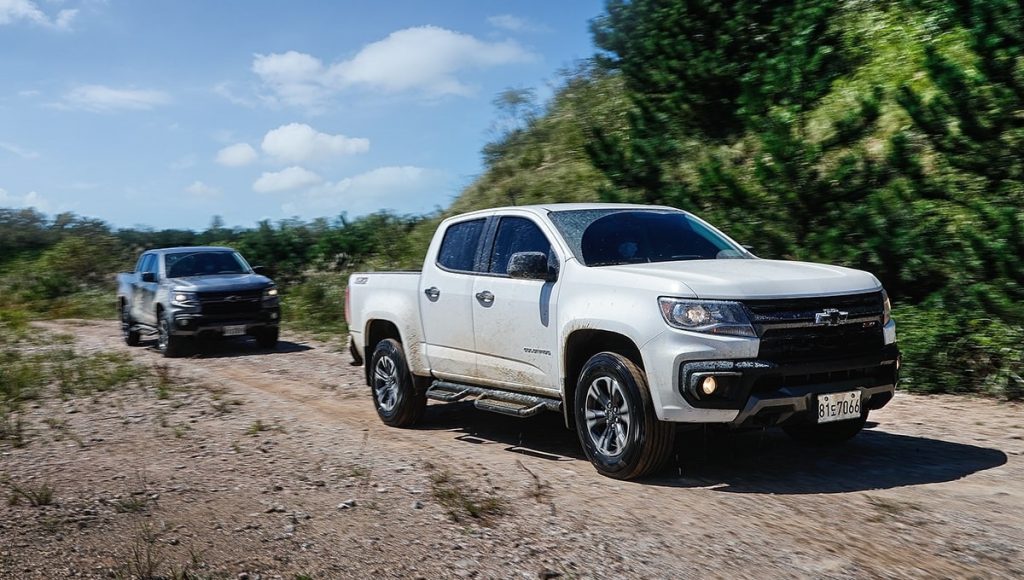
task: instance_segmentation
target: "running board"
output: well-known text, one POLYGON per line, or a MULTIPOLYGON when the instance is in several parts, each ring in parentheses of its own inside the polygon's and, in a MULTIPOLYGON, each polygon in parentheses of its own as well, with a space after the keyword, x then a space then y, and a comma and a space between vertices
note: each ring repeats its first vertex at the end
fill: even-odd
POLYGON ((473 404, 477 409, 522 418, 534 416, 545 410, 560 412, 562 408, 562 402, 556 399, 490 388, 446 382, 447 381, 435 380, 427 391, 426 396, 431 399, 446 402, 453 402, 461 400, 467 397, 477 397, 473 404))

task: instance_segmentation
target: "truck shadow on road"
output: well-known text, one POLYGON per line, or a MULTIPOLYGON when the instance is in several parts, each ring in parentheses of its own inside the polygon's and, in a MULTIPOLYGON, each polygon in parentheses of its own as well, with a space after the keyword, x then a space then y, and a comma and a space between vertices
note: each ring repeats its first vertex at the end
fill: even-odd
POLYGON ((795 442, 778 429, 740 433, 706 433, 698 431, 681 434, 674 466, 661 476, 649 479, 648 484, 675 487, 709 487, 717 491, 734 493, 801 494, 839 493, 880 489, 953 481, 1007 463, 1007 455, 998 449, 925 437, 896 434, 873 428, 864 431, 847 443, 833 447, 814 447, 795 442))
MULTIPOLYGON (((889 433, 870 423, 868 428, 848 443, 835 447, 813 447, 794 442, 779 429, 739 432, 711 429, 680 432, 677 437, 675 456, 668 467, 658 475, 636 482, 641 485, 686 488, 706 488, 730 493, 795 494, 842 493, 953 481, 1007 463, 1007 455, 998 449, 931 438, 889 433)), ((444 405, 431 405, 421 428, 452 431, 456 440, 471 444, 504 446, 504 451, 560 462, 586 461, 574 432, 565 429, 561 415, 547 413, 528 419, 519 419, 477 411, 468 402, 444 405)))
MULTIPOLYGON (((209 358, 228 358, 285 354, 308 351, 314 348, 304 344, 280 340, 274 349, 260 348, 254 340, 240 339, 234 340, 207 340, 188 345, 183 355, 184 357, 209 358)), ((156 341, 152 340, 147 346, 152 350, 156 351, 156 341)))

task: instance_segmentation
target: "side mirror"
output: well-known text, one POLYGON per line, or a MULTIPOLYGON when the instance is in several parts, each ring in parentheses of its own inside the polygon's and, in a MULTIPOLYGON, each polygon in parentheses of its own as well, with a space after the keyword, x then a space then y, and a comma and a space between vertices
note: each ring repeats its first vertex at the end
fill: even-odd
POLYGON ((266 268, 263 266, 252 266, 252 269, 253 273, 263 275, 267 274, 266 273, 266 268))
POLYGON ((148 283, 156 283, 157 279, 156 273, 152 272, 143 272, 141 275, 141 281, 148 283))
POLYGON ((517 252, 512 255, 509 261, 507 272, 511 278, 553 281, 557 279, 557 269, 549 268, 548 257, 545 253, 539 252, 517 252))

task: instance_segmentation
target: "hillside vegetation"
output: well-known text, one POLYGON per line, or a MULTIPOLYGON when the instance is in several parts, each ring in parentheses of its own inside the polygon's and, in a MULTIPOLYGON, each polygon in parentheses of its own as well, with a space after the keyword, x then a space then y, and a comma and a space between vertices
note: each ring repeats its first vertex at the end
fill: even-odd
POLYGON ((128 266, 143 247, 220 242, 236 246, 254 263, 269 266, 287 288, 286 317, 309 329, 341 330, 341 294, 345 273, 355 268, 418 267, 436 223, 446 215, 492 206, 563 201, 622 201, 670 205, 695 211, 764 257, 830 262, 869 270, 882 280, 893 299, 905 361, 903 387, 923 392, 978 392, 1013 398, 1024 396, 1024 266, 1024 16, 1019 2, 1008 0, 815 0, 757 1, 613 0, 591 26, 599 54, 562 75, 555 98, 540 106, 527 90, 508 90, 495 99, 501 134, 483 149, 485 171, 442 215, 404 216, 378 214, 356 219, 262 222, 254 229, 228 229, 215 220, 205 232, 112 230, 102 223, 66 215, 50 219, 30 211, 0 211, 0 314, 76 315, 112 309, 109 271, 128 266))

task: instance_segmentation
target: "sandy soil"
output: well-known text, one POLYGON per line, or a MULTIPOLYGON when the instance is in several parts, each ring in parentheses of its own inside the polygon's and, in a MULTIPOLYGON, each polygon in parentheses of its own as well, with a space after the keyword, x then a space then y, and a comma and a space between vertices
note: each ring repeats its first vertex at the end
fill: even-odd
POLYGON ((116 323, 63 321, 42 325, 48 331, 74 334, 79 352, 124 351, 146 366, 167 362, 182 387, 163 400, 140 388, 69 401, 44 400, 28 410, 29 444, 22 448, 0 447, 0 476, 24 488, 48 484, 56 491, 53 505, 33 507, 24 502, 0 509, 0 578, 130 577, 151 560, 160 575, 223 578, 467 577, 471 578, 746 577, 884 578, 889 577, 1024 577, 1024 406, 979 399, 898 395, 888 407, 872 414, 869 429, 841 449, 801 447, 776 430, 736 433, 700 430, 679 434, 675 464, 657 478, 627 483, 599 477, 583 458, 575 438, 554 414, 522 420, 483 413, 466 404, 430 404, 423 426, 413 430, 388 429, 378 421, 360 371, 338 347, 286 334, 276 352, 261 351, 251 342, 217 343, 195 357, 165 361, 149 346, 124 347, 116 323))

